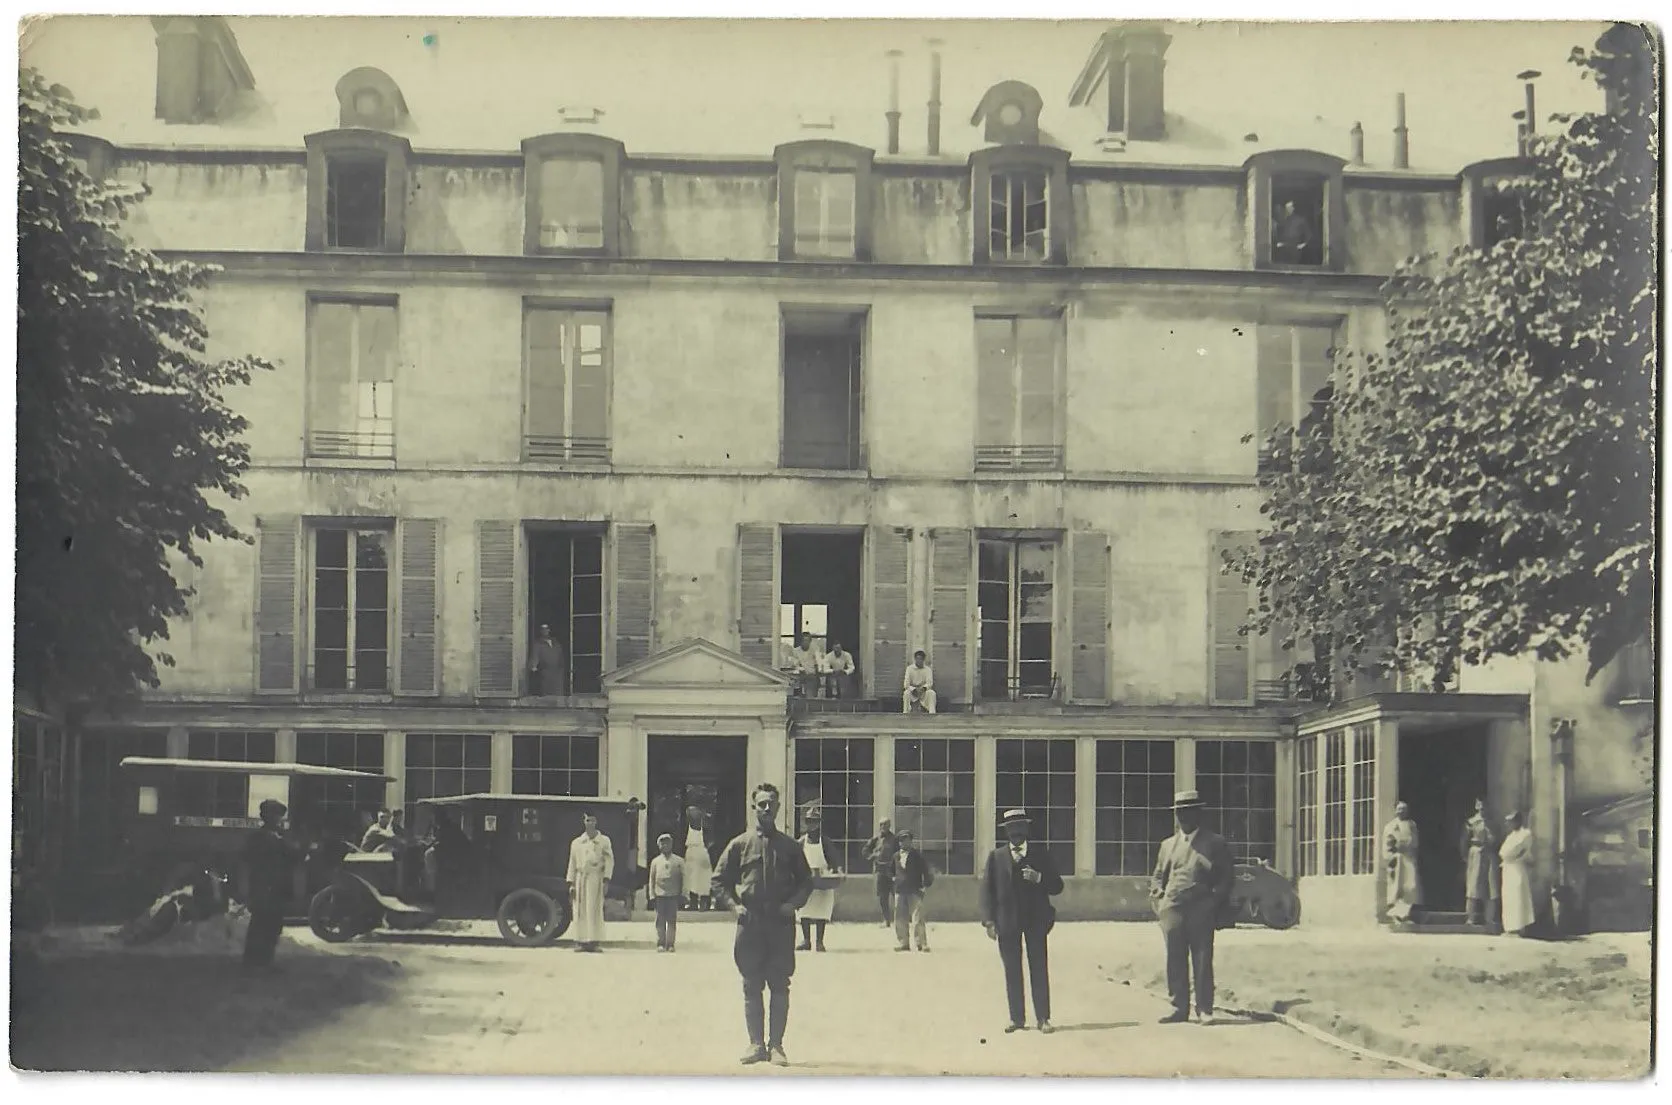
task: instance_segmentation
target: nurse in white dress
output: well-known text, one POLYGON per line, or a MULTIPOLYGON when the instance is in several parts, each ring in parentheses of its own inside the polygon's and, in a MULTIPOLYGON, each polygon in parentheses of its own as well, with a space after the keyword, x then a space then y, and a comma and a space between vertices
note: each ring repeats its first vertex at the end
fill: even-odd
POLYGON ((711 903, 712 860, 708 848, 705 829, 706 815, 701 808, 693 806, 686 811, 688 825, 684 850, 684 883, 690 910, 708 909, 711 903))
POLYGON ((1535 923, 1535 914, 1530 869, 1533 859, 1532 848, 1533 838, 1519 813, 1512 813, 1506 819, 1508 832, 1500 847, 1500 883, 1502 898, 1502 930, 1508 934, 1522 934, 1535 923))
MULTIPOLYGON (((802 938, 797 950, 810 950, 825 951, 824 937, 827 924, 832 920, 836 893, 834 889, 816 889, 811 894, 806 904, 798 913, 802 938)), ((841 873, 830 861, 822 831, 822 810, 814 805, 804 815, 805 833, 798 839, 814 878, 825 877, 841 873)))

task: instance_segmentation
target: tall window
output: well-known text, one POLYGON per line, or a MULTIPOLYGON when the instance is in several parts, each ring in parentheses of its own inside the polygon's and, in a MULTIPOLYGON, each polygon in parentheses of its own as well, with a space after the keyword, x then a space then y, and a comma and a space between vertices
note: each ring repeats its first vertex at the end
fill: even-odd
MULTIPOLYGON (((365 827, 385 803, 386 785, 382 780, 361 780, 298 775, 293 781, 293 804, 297 817, 358 846, 365 827)), ((296 758, 299 763, 382 774, 384 770, 384 735, 380 732, 297 732, 296 737, 296 758)))
POLYGON ((517 734, 513 739, 512 789, 514 793, 561 796, 597 796, 600 792, 599 737, 590 735, 557 735, 517 734))
POLYGON ((1326 255, 1326 233, 1325 204, 1327 182, 1325 178, 1308 174, 1282 174, 1274 177, 1271 190, 1271 256, 1274 264, 1307 267, 1323 266, 1326 255))
POLYGON ((1075 868, 1075 810, 1076 738, 1004 738, 996 741, 996 798, 999 817, 1007 809, 1024 808, 1033 820, 1030 838, 1048 848, 1060 870, 1072 872, 1075 868))
POLYGON ((310 324, 308 451, 312 457, 392 458, 394 454, 394 382, 398 351, 397 307, 388 303, 364 303, 317 300, 312 303, 310 324))
POLYGON ((386 529, 321 528, 313 532, 313 576, 310 635, 311 655, 309 687, 317 690, 384 691, 389 687, 390 620, 389 615, 389 552, 392 534, 386 529))
POLYGON ((191 731, 188 735, 188 759, 209 760, 228 762, 275 763, 275 734, 271 732, 232 730, 211 730, 207 731, 191 731))
POLYGON ((1257 858, 1273 865, 1276 860, 1276 746, 1272 741, 1196 740, 1196 783, 1205 805, 1204 823, 1226 838, 1238 863, 1257 858))
POLYGON ((1173 832, 1172 803, 1175 791, 1175 743, 1171 740, 1099 739, 1096 744, 1096 874, 1138 876, 1151 874, 1160 844, 1173 832))
POLYGON ((1060 469, 1063 455, 1059 368, 1062 327, 1061 317, 978 316, 975 321, 978 357, 978 431, 974 466, 979 470, 1034 469, 1060 469))
POLYGON ((539 177, 540 246, 544 249, 601 249, 604 245, 604 165, 600 159, 573 157, 547 157, 540 162, 539 177))
POLYGON ((1488 249, 1503 241, 1518 239, 1524 236, 1526 220, 1525 200, 1519 194, 1505 187, 1503 183, 1485 185, 1481 202, 1482 228, 1482 246, 1488 249))
POLYGON ((1375 728, 1373 724, 1362 724, 1352 727, 1352 821, 1351 870, 1353 874, 1374 874, 1377 869, 1377 832, 1374 824, 1375 776, 1375 728))
POLYGON ((863 851, 874 829, 874 742, 872 738, 797 738, 794 750, 794 796, 797 810, 815 801, 822 807, 823 831, 828 839, 827 853, 846 872, 864 871, 868 865, 863 851))
POLYGON ((1348 767, 1346 757, 1346 730, 1334 730, 1324 735, 1325 744, 1323 818, 1323 874, 1328 875, 1339 875, 1347 872, 1347 801, 1348 767))
POLYGON ((416 832, 424 827, 418 821, 416 803, 422 799, 488 792, 491 788, 491 734, 426 734, 408 733, 406 737, 405 766, 405 794, 409 824, 416 832))
POLYGON ((608 312, 530 307, 526 314, 526 417, 524 456, 531 460, 555 460, 602 464, 609 460, 608 400, 609 386, 607 344, 608 312))
POLYGON ((1317 848, 1319 809, 1318 767, 1318 736, 1302 737, 1297 743, 1298 849, 1298 875, 1309 876, 1318 874, 1318 859, 1317 848))
POLYGON ((958 738, 954 739, 897 739, 895 743, 895 829, 913 831, 919 849, 938 873, 962 875, 975 874, 975 739, 958 738))
POLYGON ((1258 327, 1257 368, 1257 432, 1260 472, 1272 471, 1273 459, 1267 447, 1267 438, 1281 425, 1292 432, 1313 420, 1324 417, 1328 410, 1328 391, 1332 367, 1332 351, 1336 338, 1334 326, 1267 326, 1258 327))
POLYGON ((845 470, 861 467, 861 388, 864 315, 848 312, 807 312, 786 312, 783 318, 783 411, 781 465, 785 467, 845 470))
POLYGON ((1054 603, 1053 586, 1056 545, 1032 541, 984 540, 979 542, 978 613, 980 629, 979 679, 982 698, 990 700, 1049 698, 1055 693, 1056 681, 1053 654, 1054 603))
POLYGON ((853 258, 855 254, 856 200, 857 175, 853 172, 797 168, 794 172, 795 187, 794 238, 795 256, 808 258, 853 258))
POLYGON ((529 558, 529 630, 527 639, 533 648, 541 626, 549 626, 560 649, 566 670, 562 688, 542 685, 541 694, 591 695, 601 693, 604 640, 604 535, 595 529, 530 528, 527 535, 529 558))
POLYGON ((1048 190, 1049 178, 1045 172, 1012 171, 992 174, 990 198, 990 259, 994 261, 1041 262, 1047 258, 1049 250, 1048 224, 1049 220, 1048 190))
POLYGON ((341 153, 326 158, 326 243, 330 248, 379 250, 385 245, 387 166, 386 157, 375 153, 341 153))

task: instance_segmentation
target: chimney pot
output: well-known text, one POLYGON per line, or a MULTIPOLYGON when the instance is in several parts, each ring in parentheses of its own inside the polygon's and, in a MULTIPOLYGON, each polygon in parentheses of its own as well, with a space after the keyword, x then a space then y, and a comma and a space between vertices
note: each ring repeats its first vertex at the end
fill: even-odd
POLYGON ((1351 146, 1351 164, 1358 166, 1365 165, 1364 130, 1361 122, 1355 122, 1350 132, 1351 146))
POLYGON ((1396 126, 1394 130, 1394 167, 1398 169, 1409 169, 1409 136, 1406 112, 1406 95, 1402 92, 1397 94, 1396 105, 1396 126))
POLYGON ((900 150, 900 125, 901 121, 900 102, 900 61, 902 50, 889 50, 886 55, 889 60, 889 107, 886 114, 887 130, 887 153, 898 154, 900 150))
POLYGON ((941 71, 942 59, 941 52, 942 40, 930 39, 928 43, 930 50, 930 97, 928 105, 927 151, 930 156, 938 156, 940 151, 941 103, 941 71))

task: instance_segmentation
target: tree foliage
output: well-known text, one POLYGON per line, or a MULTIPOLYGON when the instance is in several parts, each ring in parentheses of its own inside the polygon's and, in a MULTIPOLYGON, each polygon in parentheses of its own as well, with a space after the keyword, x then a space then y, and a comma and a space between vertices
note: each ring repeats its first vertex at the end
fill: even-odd
POLYGON ((249 454, 240 437, 247 424, 229 408, 223 395, 269 365, 254 357, 215 361, 205 356, 208 332, 192 300, 212 273, 207 267, 165 260, 127 241, 121 224, 144 191, 94 180, 75 158, 64 132, 92 117, 63 89, 24 68, 19 81, 19 223, 16 661, 15 686, 49 708, 67 710, 116 705, 145 686, 158 686, 157 663, 173 661, 148 647, 168 637, 168 620, 185 616, 192 593, 170 571, 171 556, 199 565, 199 544, 218 538, 245 541, 213 499, 240 497, 249 454))
POLYGON ((1584 651, 1592 677, 1622 649, 1649 631, 1653 608, 1658 218, 1656 63, 1652 39, 1642 27, 1616 25, 1590 50, 1575 49, 1572 60, 1607 92, 1608 110, 1559 119, 1562 131, 1530 142, 1525 173, 1503 186, 1521 205, 1523 234, 1489 247, 1411 259, 1383 288, 1390 336, 1384 350, 1337 357, 1327 415, 1294 431, 1282 426, 1269 439, 1273 473, 1260 478, 1270 527, 1257 548, 1226 565, 1255 582, 1259 601, 1247 629, 1327 643, 1337 677, 1375 666, 1429 672, 1439 686, 1463 664, 1528 653, 1549 661, 1584 651))

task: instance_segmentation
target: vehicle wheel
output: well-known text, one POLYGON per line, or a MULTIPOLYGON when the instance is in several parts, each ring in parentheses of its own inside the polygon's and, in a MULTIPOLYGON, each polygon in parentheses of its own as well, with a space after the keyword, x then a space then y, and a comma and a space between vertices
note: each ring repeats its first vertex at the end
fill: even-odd
POLYGON ((553 898, 536 889, 524 887, 510 892, 502 901, 497 913, 497 923, 502 936, 507 942, 520 946, 538 946, 552 940, 565 913, 553 898))
POLYGON ((1267 927, 1281 930, 1293 927, 1298 921, 1298 901, 1286 895, 1274 898, 1267 903, 1260 919, 1267 927))
POLYGON ((554 942, 565 934, 571 926, 573 918, 572 910, 566 897, 553 900, 558 910, 558 920, 552 927, 548 942, 554 942))
POLYGON ((347 907, 347 903, 336 887, 332 886, 321 890, 311 899, 308 914, 309 925, 314 934, 324 941, 335 943, 345 942, 360 934, 361 927, 353 913, 347 907))

